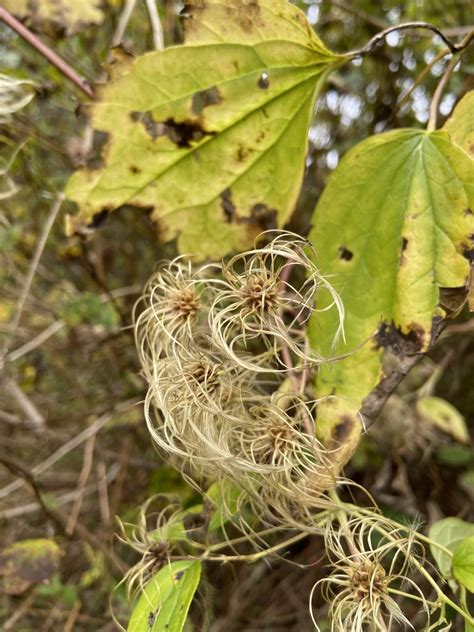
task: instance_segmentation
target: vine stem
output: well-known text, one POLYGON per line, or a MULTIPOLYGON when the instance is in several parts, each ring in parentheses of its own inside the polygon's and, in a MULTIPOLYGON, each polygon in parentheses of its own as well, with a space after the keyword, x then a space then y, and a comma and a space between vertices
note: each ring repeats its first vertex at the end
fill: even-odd
POLYGON ((372 51, 376 45, 384 39, 388 35, 393 32, 410 29, 426 29, 431 31, 440 37, 452 54, 458 53, 468 46, 471 41, 474 37, 474 30, 473 28, 459 44, 454 43, 444 35, 442 31, 430 23, 418 21, 414 21, 392 26, 383 30, 370 39, 364 47, 348 53, 347 56, 354 58, 364 56, 372 51))
POLYGON ((434 131, 436 127, 439 103, 445 87, 451 76, 453 71, 459 60, 457 55, 453 55, 443 76, 439 82, 432 99, 430 107, 428 124, 427 127, 427 131, 434 131))
POLYGON ((94 98, 94 93, 89 83, 78 74, 70 65, 51 49, 10 13, 5 9, 0 7, 0 20, 2 20, 23 39, 34 48, 52 64, 68 79, 73 83, 84 93, 90 98, 94 98))

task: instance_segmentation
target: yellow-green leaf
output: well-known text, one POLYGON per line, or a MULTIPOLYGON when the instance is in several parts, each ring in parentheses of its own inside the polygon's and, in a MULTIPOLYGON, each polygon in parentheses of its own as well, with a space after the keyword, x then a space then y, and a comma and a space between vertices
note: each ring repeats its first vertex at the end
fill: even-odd
POLYGON ((451 115, 444 125, 443 129, 447 131, 452 141, 461 147, 472 157, 474 157, 474 90, 467 93, 459 102, 451 115))
POLYGON ((348 357, 332 365, 321 367, 317 382, 318 396, 334 396, 321 403, 318 414, 318 430, 323 440, 341 442, 347 446, 341 461, 349 458, 363 428, 357 416, 364 400, 383 379, 382 358, 384 351, 389 351, 401 362, 429 349, 433 331, 446 314, 440 306, 440 288, 458 288, 461 294, 465 292, 469 277, 469 260, 473 252, 474 216, 470 211, 474 202, 473 164, 467 154, 450 140, 445 131, 396 130, 368 138, 349 152, 332 175, 316 209, 310 238, 315 245, 320 268, 340 290, 346 312, 345 332, 346 342, 341 340, 333 351, 332 344, 339 320, 334 309, 318 313, 312 320, 310 334, 312 346, 324 355, 351 353, 348 357))
POLYGON ((0 573, 3 577, 3 589, 6 594, 19 595, 26 591, 30 586, 41 583, 50 578, 54 571, 58 568, 61 552, 58 546, 54 541, 47 539, 30 539, 17 542, 6 548, 0 554, 0 573))
POLYGON ((421 419, 435 426, 445 433, 449 435, 457 441, 461 443, 469 443, 470 437, 464 418, 456 408, 448 402, 438 397, 429 396, 419 399, 416 404, 416 410, 421 419))
POLYGON ((236 3, 211 1, 186 3, 187 44, 135 58, 123 58, 114 65, 110 81, 98 90, 98 100, 91 108, 93 128, 107 135, 100 168, 77 171, 68 184, 67 197, 79 205, 79 214, 69 218, 69 232, 80 232, 96 225, 108 212, 127 204, 150 210, 164 242, 179 236, 179 250, 214 257, 249 245, 261 230, 283 225, 288 220, 297 199, 304 170, 308 126, 311 121, 317 89, 326 73, 344 58, 329 51, 312 31, 303 13, 285 0, 255 0, 236 3))
POLYGON ((24 20, 36 28, 42 28, 47 24, 64 30, 70 34, 78 31, 86 25, 102 23, 105 15, 100 8, 101 0, 2 0, 2 7, 24 20))
POLYGON ((201 572, 201 562, 197 561, 178 561, 172 562, 163 567, 146 585, 134 609, 128 625, 127 632, 182 632, 192 600, 199 583, 201 572))

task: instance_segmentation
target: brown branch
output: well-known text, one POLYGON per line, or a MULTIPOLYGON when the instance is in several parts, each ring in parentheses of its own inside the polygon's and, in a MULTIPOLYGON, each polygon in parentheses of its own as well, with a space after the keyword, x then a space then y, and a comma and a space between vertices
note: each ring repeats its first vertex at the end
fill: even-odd
MULTIPOLYGON (((407 353, 400 359, 397 367, 386 377, 375 388, 363 401, 360 411, 359 411, 364 423, 364 429, 367 430, 374 424, 385 404, 395 390, 412 369, 422 358, 426 356, 426 352, 419 352, 417 353, 407 353)), ((448 323, 444 320, 433 325, 432 340, 430 350, 439 338, 448 323)))
POLYGON ((417 22, 409 22, 389 27, 383 30, 370 39, 368 43, 363 48, 347 53, 351 57, 360 57, 370 53, 378 43, 385 39, 386 36, 393 32, 402 30, 413 29, 427 29, 439 36, 452 54, 458 53, 465 49, 471 42, 474 37, 474 29, 468 33, 464 39, 458 44, 454 43, 439 29, 435 26, 429 23, 416 21, 417 22))
POLYGON ((25 26, 5 9, 0 7, 0 20, 2 20, 23 39, 34 48, 61 72, 66 78, 72 82, 83 92, 90 98, 94 98, 94 93, 89 83, 84 79, 64 60, 56 53, 52 50, 25 26))
POLYGON ((59 532, 66 537, 71 538, 75 537, 83 540, 95 549, 99 549, 103 554, 113 572, 122 576, 124 572, 124 567, 120 560, 104 545, 83 525, 78 520, 74 526, 74 532, 70 534, 67 531, 67 518, 57 509, 52 509, 45 500, 39 485, 33 473, 21 462, 9 456, 0 455, 0 463, 5 467, 13 474, 23 479, 28 484, 37 500, 43 512, 56 527, 59 532))

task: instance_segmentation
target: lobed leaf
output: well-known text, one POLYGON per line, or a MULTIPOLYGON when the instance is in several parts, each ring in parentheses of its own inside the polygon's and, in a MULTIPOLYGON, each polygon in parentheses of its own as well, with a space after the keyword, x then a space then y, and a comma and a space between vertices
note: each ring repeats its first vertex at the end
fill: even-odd
POLYGON ((163 242, 179 236, 179 251, 213 257, 249 246, 260 231, 284 225, 296 203, 304 171, 308 129, 312 116, 317 89, 328 71, 345 58, 330 52, 315 35, 302 12, 285 0, 245 0, 241 2, 202 0, 187 3, 185 9, 186 45, 147 54, 135 59, 123 57, 111 66, 111 81, 98 89, 98 101, 91 106, 92 126, 107 137, 101 166, 96 169, 83 169, 72 176, 67 188, 67 197, 79 205, 79 214, 69 218, 68 233, 83 232, 94 226, 111 211, 127 204, 151 211, 163 242))
POLYGON ((454 143, 444 131, 430 132, 405 129, 370 137, 352 149, 344 158, 331 177, 316 208, 310 237, 316 248, 320 268, 340 291, 346 312, 345 337, 333 350, 333 340, 339 322, 334 309, 317 313, 310 324, 311 346, 323 354, 349 355, 337 363, 321 367, 317 381, 318 396, 329 396, 318 408, 318 432, 325 441, 344 445, 340 456, 341 464, 350 457, 358 441, 362 427, 357 414, 367 397, 383 381, 382 358, 386 350, 401 363, 429 349, 433 334, 447 314, 447 307, 443 307, 443 288, 451 288, 462 304, 466 297, 474 239, 474 196, 473 165, 468 155, 454 143))
POLYGON ((201 571, 201 562, 197 561, 178 561, 172 562, 161 569, 146 585, 134 609, 128 625, 127 632, 161 632, 165 630, 169 632, 182 632, 189 609, 200 579, 201 571))

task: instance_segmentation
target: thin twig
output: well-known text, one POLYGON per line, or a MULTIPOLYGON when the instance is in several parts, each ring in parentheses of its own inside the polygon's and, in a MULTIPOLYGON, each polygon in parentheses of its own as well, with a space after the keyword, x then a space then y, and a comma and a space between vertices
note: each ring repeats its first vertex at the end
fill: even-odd
POLYGON ((453 56, 449 63, 447 68, 440 81, 439 82, 432 99, 429 114, 429 119, 427 127, 427 131, 434 131, 436 128, 439 103, 445 87, 455 67, 459 62, 458 56, 453 56))
POLYGON ((0 20, 2 20, 23 39, 33 47, 60 71, 66 78, 72 82, 83 92, 90 98, 94 98, 94 93, 88 82, 84 79, 64 60, 52 50, 25 26, 5 9, 0 7, 0 20))
POLYGON ((44 427, 45 422, 45 418, 38 410, 29 397, 25 394, 14 380, 10 378, 6 378, 3 382, 4 388, 17 403, 23 411, 28 419, 37 431, 44 427))
POLYGON ((0 357, 0 369, 2 368, 5 357, 16 334, 27 298, 30 291, 32 282, 51 230, 60 210, 64 200, 64 194, 61 194, 53 204, 38 241, 34 255, 20 296, 17 304, 15 316, 12 323, 13 327, 10 335, 5 344, 0 357))
POLYGON ((48 339, 59 331, 64 328, 66 322, 59 320, 53 323, 39 334, 29 341, 8 354, 6 358, 6 362, 14 362, 38 347, 48 339))
POLYGON ((446 37, 442 31, 432 24, 425 22, 415 21, 392 26, 385 29, 374 36, 369 41, 363 48, 353 51, 347 54, 352 58, 364 56, 372 51, 378 43, 382 41, 389 34, 396 31, 411 29, 427 29, 438 35, 448 48, 452 54, 458 53, 469 44, 472 38, 471 32, 461 43, 456 44, 446 37))
POLYGON ((150 22, 152 29, 154 45, 155 49, 160 51, 164 49, 164 37, 162 25, 160 19, 155 0, 146 0, 147 7, 149 16, 150 22))
MULTIPOLYGON (((33 514, 41 510, 41 506, 36 502, 32 502, 9 508, 0 512, 0 520, 10 520, 28 515, 33 514)), ((54 503, 56 507, 66 505, 75 501, 78 492, 75 490, 55 496, 54 503)), ((104 483, 106 486, 114 482, 119 471, 119 464, 113 464, 109 469, 107 473, 107 477, 104 483)), ((84 497, 89 496, 99 491, 98 483, 92 483, 87 485, 84 493, 84 497)))
POLYGON ((36 591, 33 589, 27 596, 20 605, 16 605, 13 613, 11 617, 3 623, 2 632, 8 632, 14 629, 15 624, 26 614, 37 596, 36 591))
MULTIPOLYGON (((41 463, 32 469, 32 473, 36 476, 38 476, 53 465, 60 460, 67 454, 79 446, 91 436, 99 431, 111 418, 113 413, 108 412, 98 418, 89 426, 62 446, 41 463)), ((21 478, 0 490, 0 499, 6 497, 24 485, 21 478)))
POLYGON ((99 550, 103 553, 104 557, 109 563, 111 570, 118 571, 122 575, 125 570, 120 560, 93 534, 83 525, 79 521, 76 522, 73 535, 66 532, 67 521, 63 514, 57 509, 50 507, 44 498, 41 490, 32 472, 17 460, 6 456, 0 456, 0 463, 4 465, 10 472, 22 478, 31 488, 43 512, 52 522, 60 533, 69 537, 74 537, 84 540, 94 548, 99 550))
POLYGON ((119 46, 122 42, 129 21, 136 6, 137 0, 127 0, 121 15, 119 19, 117 27, 115 32, 112 38, 112 46, 119 46))
POLYGON ((77 494, 66 528, 66 533, 69 535, 73 534, 81 511, 85 488, 93 465, 93 458, 96 436, 98 435, 94 434, 87 439, 84 449, 84 455, 82 468, 78 479, 77 488, 77 494))

